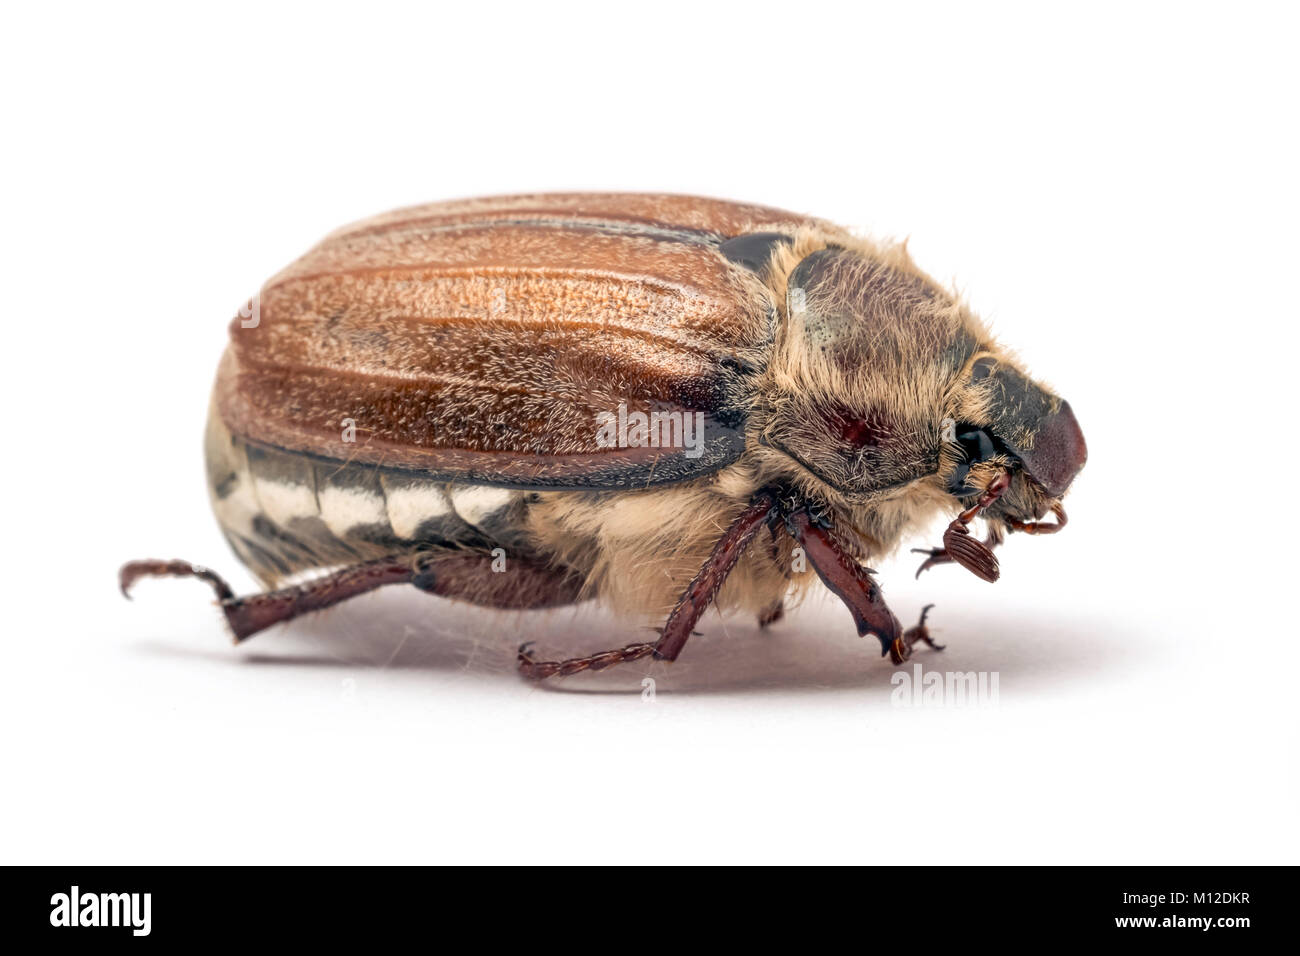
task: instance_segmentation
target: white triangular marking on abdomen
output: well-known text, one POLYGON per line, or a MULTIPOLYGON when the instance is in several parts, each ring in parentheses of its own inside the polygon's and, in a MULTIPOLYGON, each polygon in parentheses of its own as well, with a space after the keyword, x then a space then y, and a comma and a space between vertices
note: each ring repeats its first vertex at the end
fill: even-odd
POLYGON ((450 494, 452 505, 459 516, 469 524, 477 526, 490 515, 508 506, 515 498, 518 492, 506 489, 470 486, 452 487, 450 494))
POLYGON ((318 489, 316 496, 320 507, 320 515, 330 531, 341 538, 351 529, 360 525, 387 524, 387 515, 382 497, 361 489, 329 486, 318 489))
POLYGON ((436 485, 416 485, 394 486, 385 481, 384 488, 387 505, 387 514, 389 525, 396 536, 403 539, 413 539, 420 525, 429 520, 448 514, 451 509, 450 502, 436 485))
POLYGON ((311 486, 300 483, 290 483, 258 478, 255 485, 256 493, 264 512, 269 519, 282 527, 287 526, 292 519, 314 517, 319 512, 315 490, 311 486))

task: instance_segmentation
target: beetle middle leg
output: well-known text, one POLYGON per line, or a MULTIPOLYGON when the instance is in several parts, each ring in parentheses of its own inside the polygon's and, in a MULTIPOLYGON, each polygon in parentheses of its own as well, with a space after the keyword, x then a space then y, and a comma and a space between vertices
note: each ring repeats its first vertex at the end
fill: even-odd
POLYGON ((631 644, 622 648, 584 657, 539 662, 533 658, 526 643, 519 649, 518 663, 521 674, 534 679, 569 675, 589 670, 601 670, 619 663, 634 661, 652 655, 658 660, 674 661, 680 654, 700 618, 711 603, 748 545, 779 508, 775 493, 765 490, 759 492, 745 511, 735 520, 715 546, 709 558, 687 588, 668 618, 657 642, 631 644))

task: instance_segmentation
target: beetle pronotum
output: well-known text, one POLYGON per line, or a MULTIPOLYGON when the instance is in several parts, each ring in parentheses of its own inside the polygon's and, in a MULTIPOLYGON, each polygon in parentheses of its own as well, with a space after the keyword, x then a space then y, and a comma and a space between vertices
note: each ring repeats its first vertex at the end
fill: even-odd
POLYGON ((1083 436, 1068 404, 1030 380, 964 305, 915 266, 902 246, 870 243, 826 222, 764 207, 673 195, 557 194, 466 200, 400 210, 339 230, 272 279, 230 325, 230 345, 220 363, 206 435, 209 484, 215 514, 234 551, 270 590, 240 598, 214 572, 182 561, 139 561, 121 568, 122 590, 146 575, 196 576, 210 583, 238 641, 277 623, 387 584, 401 584, 494 608, 539 608, 598 598, 625 614, 667 617, 658 640, 567 660, 538 661, 522 646, 519 667, 532 678, 569 674, 647 657, 675 660, 708 605, 744 609, 770 624, 789 596, 819 578, 849 607, 860 635, 873 634, 897 664, 929 636, 924 620, 904 630, 862 560, 893 550, 907 533, 940 512, 957 515, 921 568, 954 560, 990 582, 999 576, 993 548, 1008 531, 1050 533, 1065 522, 1061 498, 1087 457, 1083 436), (977 515, 989 525, 984 543, 967 532, 977 515))

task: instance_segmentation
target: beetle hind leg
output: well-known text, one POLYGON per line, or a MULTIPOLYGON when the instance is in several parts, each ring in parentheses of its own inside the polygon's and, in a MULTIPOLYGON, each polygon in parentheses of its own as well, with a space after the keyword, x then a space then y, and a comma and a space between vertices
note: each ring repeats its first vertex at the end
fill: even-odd
POLYGON ((164 560, 146 559, 126 563, 119 569, 119 587, 123 596, 130 600, 130 592, 136 581, 143 577, 194 577, 205 581, 212 587, 219 601, 231 600, 235 597, 234 591, 224 579, 214 571, 203 566, 180 560, 164 560))
POLYGON ((655 653, 656 643, 650 642, 629 644, 622 648, 583 657, 552 661, 538 661, 531 655, 531 642, 519 646, 517 661, 520 673, 530 679, 540 680, 555 676, 567 676, 586 671, 599 671, 618 664, 637 661, 655 653))
POLYGON ((494 557, 476 552, 448 553, 417 552, 387 556, 349 566, 290 587, 237 597, 229 585, 212 570, 182 561, 134 561, 122 566, 118 580, 125 596, 139 578, 151 576, 180 576, 201 578, 211 585, 238 643, 269 627, 330 606, 387 585, 408 583, 425 592, 488 607, 507 609, 541 608, 571 603, 580 597, 581 579, 566 569, 556 568, 522 557, 512 560, 507 574, 493 571, 494 557))
POLYGON ((129 598, 131 587, 142 577, 167 576, 200 578, 211 585, 237 643, 273 625, 314 611, 321 610, 384 585, 410 582, 416 572, 411 561, 400 557, 386 557, 345 568, 295 586, 238 597, 226 582, 210 569, 183 561, 165 561, 149 560, 128 562, 119 570, 119 583, 123 594, 129 598))

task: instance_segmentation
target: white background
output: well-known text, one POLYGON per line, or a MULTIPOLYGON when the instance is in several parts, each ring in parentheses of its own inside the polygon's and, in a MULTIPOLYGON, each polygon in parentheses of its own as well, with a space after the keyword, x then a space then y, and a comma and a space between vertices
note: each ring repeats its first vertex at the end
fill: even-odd
POLYGON ((728 10, 699 4, 360 5, 352 12, 241 5, 8 10, 3 40, 4 452, 3 689, 0 696, 0 855, 4 862, 739 861, 1154 863, 1297 862, 1296 425, 1296 23, 1283 7, 1042 9, 743 3, 728 10), (711 614, 681 661, 535 687, 513 675, 511 652, 524 636, 574 654, 621 644, 635 633, 593 611, 496 615, 393 589, 231 647, 206 589, 194 582, 145 582, 129 604, 116 593, 115 567, 127 557, 183 557, 211 564, 248 587, 207 508, 200 447, 208 390, 230 316, 261 282, 336 226, 392 207, 459 196, 548 189, 671 190, 763 202, 910 240, 919 264, 958 286, 1032 369, 1069 398, 1087 434, 1091 461, 1069 497, 1070 528, 1053 539, 1012 538, 995 587, 949 566, 913 582, 914 555, 878 563, 890 602, 906 621, 928 600, 947 652, 918 654, 924 666, 999 673, 997 708, 905 709, 891 705, 891 669, 838 604, 816 600, 770 633, 711 614), (646 673, 658 680, 653 703, 641 698, 646 673))

